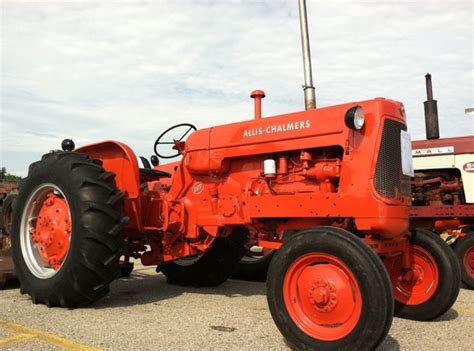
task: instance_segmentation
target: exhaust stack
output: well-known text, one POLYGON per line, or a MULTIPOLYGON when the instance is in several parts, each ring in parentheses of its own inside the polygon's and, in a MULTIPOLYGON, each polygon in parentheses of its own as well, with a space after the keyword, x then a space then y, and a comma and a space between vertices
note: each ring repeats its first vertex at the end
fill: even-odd
POLYGON ((428 140, 435 139, 439 139, 439 126, 437 106, 437 100, 433 100, 432 84, 431 80, 431 76, 428 72, 425 76, 426 87, 427 97, 427 101, 424 102, 425 123, 426 133, 426 137, 428 140))
POLYGON ((303 86, 305 99, 305 106, 306 110, 311 109, 315 109, 316 107, 315 89, 313 85, 312 77, 311 58, 309 40, 309 35, 307 19, 306 4, 306 0, 299 0, 299 13, 300 23, 301 37, 303 56, 304 73, 305 81, 303 86))

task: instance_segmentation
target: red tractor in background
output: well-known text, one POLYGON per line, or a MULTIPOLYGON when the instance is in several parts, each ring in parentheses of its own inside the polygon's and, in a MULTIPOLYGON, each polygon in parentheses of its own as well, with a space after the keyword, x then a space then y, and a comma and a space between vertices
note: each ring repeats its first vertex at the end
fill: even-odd
POLYGON ((425 106, 426 140, 413 141, 413 161, 415 173, 412 183, 413 201, 410 213, 412 226, 429 229, 437 232, 446 243, 452 247, 457 256, 461 266, 463 283, 467 288, 474 289, 474 136, 470 136, 451 138, 439 138, 437 103, 433 98, 431 76, 427 73, 426 78, 427 99, 425 106))
POLYGON ((183 156, 180 161, 151 168, 139 168, 136 156, 127 145, 112 140, 76 148, 71 140, 64 140, 61 151, 50 152, 29 167, 28 177, 22 182, 15 205, 12 240, 14 261, 22 292, 30 295, 34 303, 72 308, 92 303, 107 294, 110 284, 120 273, 120 257, 127 263, 132 256, 146 265, 155 265, 172 283, 195 286, 214 286, 222 283, 232 275, 245 252, 245 242, 254 241, 263 248, 277 250, 270 265, 267 283, 267 300, 273 320, 291 346, 298 349, 373 349, 383 341, 390 328, 393 315, 418 320, 431 320, 446 312, 456 300, 460 286, 460 270, 455 255, 438 236, 423 230, 409 231, 411 151, 402 103, 381 98, 316 109, 310 67, 305 2, 300 0, 300 12, 305 69, 306 111, 261 118, 262 91, 254 91, 255 119, 198 130, 191 125, 178 126, 161 135, 154 144, 157 156, 183 156), (166 138, 179 127, 185 127, 181 137, 166 138), (173 147, 175 155, 162 155, 162 146, 173 147))

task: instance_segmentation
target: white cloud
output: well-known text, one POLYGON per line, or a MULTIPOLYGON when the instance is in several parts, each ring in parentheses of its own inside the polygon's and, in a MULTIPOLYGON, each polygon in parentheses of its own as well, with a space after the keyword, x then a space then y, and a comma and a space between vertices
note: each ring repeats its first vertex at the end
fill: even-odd
MULTIPOLYGON (((34 2, 2 1, 1 54, 1 161, 10 171, 25 175, 28 164, 50 149, 57 148, 64 137, 72 137, 79 144, 106 139, 118 139, 130 144, 139 154, 150 155, 155 136, 172 124, 187 121, 202 127, 246 119, 252 115, 252 102, 248 96, 252 89, 265 89, 264 115, 279 114, 303 109, 301 53, 296 1, 162 1, 150 2, 126 1, 34 2)), ((441 136, 474 134, 473 118, 464 114, 464 108, 474 106, 473 81, 473 10, 471 1, 380 1, 346 2, 308 1, 313 68, 319 106, 384 96, 404 102, 409 118, 409 127, 416 138, 424 138, 423 103, 425 96, 423 75, 428 71, 433 74, 435 96, 439 101, 441 136)))

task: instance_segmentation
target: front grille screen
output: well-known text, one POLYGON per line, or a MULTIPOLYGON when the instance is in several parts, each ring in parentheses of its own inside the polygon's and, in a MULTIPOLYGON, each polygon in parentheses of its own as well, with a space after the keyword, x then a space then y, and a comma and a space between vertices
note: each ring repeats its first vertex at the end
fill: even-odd
POLYGON ((394 120, 386 119, 384 125, 381 143, 376 167, 375 178, 375 188, 378 193, 383 196, 390 199, 399 199, 402 195, 411 196, 410 177, 402 174, 401 147, 401 143, 400 130, 407 130, 405 125, 394 120))

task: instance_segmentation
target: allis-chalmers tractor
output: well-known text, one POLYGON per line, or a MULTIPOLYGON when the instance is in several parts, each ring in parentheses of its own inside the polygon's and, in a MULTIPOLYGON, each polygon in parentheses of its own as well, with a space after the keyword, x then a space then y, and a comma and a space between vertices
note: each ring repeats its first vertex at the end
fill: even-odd
MULTIPOLYGON (((424 102, 425 114, 426 140, 412 141, 412 148, 414 175, 411 180, 412 194, 412 205, 410 209, 410 227, 426 229, 438 234, 446 243, 452 247, 460 263, 464 286, 470 289, 474 289, 474 139, 473 135, 453 138, 439 138, 439 127, 437 107, 437 101, 433 99, 431 74, 425 76, 426 81, 427 101, 424 102)), ((247 251, 234 275, 237 279, 264 281, 266 280, 269 265, 273 257, 274 251, 257 246, 255 241, 249 240, 246 245, 247 251)))
POLYGON ((427 74, 426 79, 427 99, 425 107, 426 140, 413 141, 413 160, 415 172, 415 176, 412 182, 413 202, 410 212, 413 226, 425 228, 435 231, 452 247, 460 263, 462 272, 462 281, 467 288, 474 289, 474 136, 451 138, 439 138, 439 129, 437 109, 437 101, 433 99, 431 75, 427 74))
POLYGON ((255 99, 255 119, 198 130, 191 125, 186 125, 182 136, 171 141, 164 132, 155 142, 155 151, 168 144, 182 160, 151 168, 139 168, 135 154, 127 145, 112 140, 75 148, 70 141, 63 141, 63 151, 50 152, 30 166, 28 176, 21 184, 14 215, 13 253, 22 292, 29 294, 34 302, 52 306, 75 307, 92 303, 107 294, 110 284, 119 274, 121 256, 139 258, 145 266, 155 265, 172 283, 195 286, 213 286, 223 283, 233 272, 244 254, 244 244, 250 237, 262 247, 277 250, 269 270, 267 285, 267 299, 274 321, 290 345, 298 349, 372 349, 383 341, 389 330, 394 315, 419 320, 430 320, 444 313, 452 306, 459 292, 460 272, 454 253, 436 236, 424 230, 409 232, 411 156, 410 140, 406 130, 404 109, 401 103, 381 98, 315 109, 314 89, 311 81, 305 3, 300 0, 300 11, 306 78, 305 91, 307 111, 261 118, 262 91, 254 91, 251 96, 255 99))

